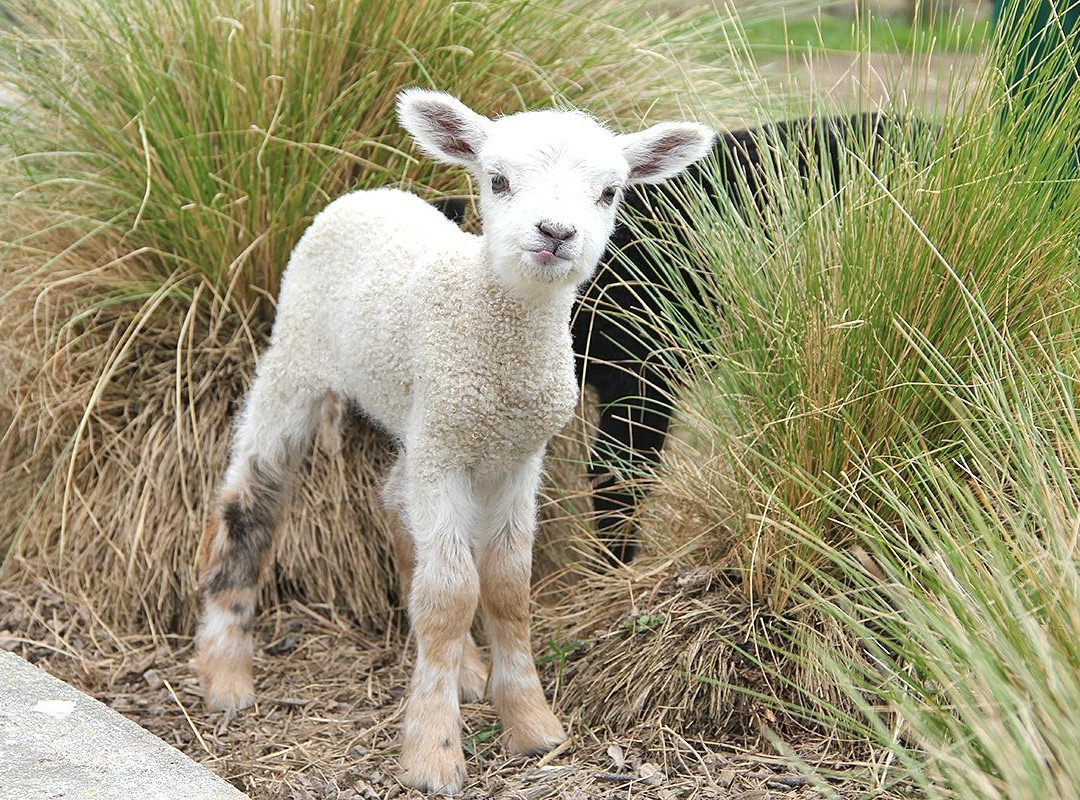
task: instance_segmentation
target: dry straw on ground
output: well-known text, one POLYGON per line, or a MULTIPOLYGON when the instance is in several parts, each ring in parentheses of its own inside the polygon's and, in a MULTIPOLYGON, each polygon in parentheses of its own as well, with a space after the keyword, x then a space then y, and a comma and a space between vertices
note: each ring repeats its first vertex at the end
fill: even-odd
MULTIPOLYGON (((194 674, 187 662, 192 653, 191 639, 179 635, 121 634, 95 619, 91 609, 47 590, 19 595, 0 591, 0 644, 97 697, 247 792, 253 800, 417 800, 425 796, 400 786, 395 779, 396 740, 411 659, 399 628, 377 638, 362 632, 327 607, 296 602, 264 610, 256 626, 258 706, 233 717, 203 712, 194 674)), ((516 800, 622 798, 649 800, 794 799, 823 797, 811 779, 795 771, 760 740, 717 740, 687 733, 656 720, 643 719, 618 730, 585 723, 570 697, 561 694, 556 703, 559 715, 570 722, 571 742, 542 758, 509 757, 504 753, 495 715, 485 703, 464 707, 465 737, 469 775, 462 797, 466 800, 516 800)), ((857 786, 868 777, 869 765, 835 760, 818 738, 802 739, 799 752, 828 779, 838 798, 863 796, 857 786)), ((557 685, 559 665, 547 660, 542 668, 545 684, 557 685)))

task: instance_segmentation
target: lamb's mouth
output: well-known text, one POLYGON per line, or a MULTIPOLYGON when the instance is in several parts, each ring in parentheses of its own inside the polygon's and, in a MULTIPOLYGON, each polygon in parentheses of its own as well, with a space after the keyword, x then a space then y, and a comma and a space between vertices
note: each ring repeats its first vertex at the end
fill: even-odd
POLYGON ((542 283, 563 283, 574 270, 574 259, 547 249, 532 250, 527 248, 524 252, 524 263, 533 280, 542 283))
POLYGON ((543 266, 548 266, 562 262, 568 263, 573 259, 555 250, 544 248, 538 249, 527 249, 526 252, 532 254, 536 261, 543 266))

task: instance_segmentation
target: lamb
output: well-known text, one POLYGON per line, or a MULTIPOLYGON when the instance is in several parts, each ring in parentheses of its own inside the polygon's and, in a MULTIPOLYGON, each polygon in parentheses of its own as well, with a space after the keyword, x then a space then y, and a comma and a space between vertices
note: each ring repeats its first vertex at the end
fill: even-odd
POLYGON ((664 181, 708 153, 714 133, 698 123, 660 123, 637 133, 617 135, 580 111, 544 110, 488 119, 446 94, 414 89, 399 95, 398 117, 423 152, 443 162, 468 167, 479 186, 483 236, 466 234, 417 196, 393 189, 354 192, 333 202, 317 216, 296 247, 283 276, 274 328, 237 422, 230 462, 219 493, 218 510, 204 539, 201 573, 203 608, 197 634, 198 666, 206 703, 210 709, 238 709, 253 703, 251 630, 259 580, 296 466, 309 446, 326 397, 342 397, 388 433, 398 445, 398 458, 386 482, 385 497, 400 511, 413 544, 402 575, 418 653, 403 723, 402 782, 422 790, 456 794, 466 772, 460 741, 459 695, 473 699, 488 691, 515 753, 544 753, 567 736, 546 702, 530 651, 529 579, 539 477, 546 443, 569 419, 578 396, 569 320, 577 289, 592 274, 613 230, 617 205, 628 185, 664 181), (489 680, 470 631, 477 605, 481 605, 492 661, 489 680))

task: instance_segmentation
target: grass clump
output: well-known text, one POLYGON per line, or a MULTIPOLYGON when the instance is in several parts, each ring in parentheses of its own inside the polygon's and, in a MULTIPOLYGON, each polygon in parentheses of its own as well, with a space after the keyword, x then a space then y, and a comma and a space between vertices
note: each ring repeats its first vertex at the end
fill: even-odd
POLYGON ((54 239, 101 233, 122 239, 120 256, 140 251, 139 272, 149 286, 125 288, 146 295, 178 271, 209 279, 215 287, 242 295, 276 293, 276 281, 291 246, 316 210, 345 188, 403 181, 460 192, 462 177, 437 173, 430 161, 413 159, 394 112, 396 92, 410 85, 439 86, 465 97, 483 113, 505 113, 564 97, 611 116, 657 100, 660 74, 670 79, 675 63, 646 49, 655 44, 677 52, 683 26, 621 11, 586 13, 586 5, 544 2, 382 4, 362 2, 231 4, 212 6, 192 1, 163 6, 137 0, 57 0, 52 3, 11 4, 15 21, 3 35, 4 79, 14 96, 0 129, 10 153, 3 178, 12 197, 4 212, 46 214, 45 224, 10 238, 17 251, 50 249, 54 239), (599 90, 615 74, 639 87, 637 96, 599 90), (586 44, 601 34, 609 44, 603 49, 586 44))
MULTIPOLYGON (((843 593, 847 576, 834 562, 874 565, 876 549, 864 540, 872 525, 904 539, 910 524, 892 504, 898 497, 915 506, 909 517, 948 507, 930 480, 904 471, 915 449, 945 463, 971 463, 988 447, 956 404, 957 386, 974 392, 990 379, 1001 336, 1012 342, 1019 363, 1047 348, 1069 365, 1077 354, 1080 183, 1075 178, 1080 105, 1061 50, 1041 68, 1026 103, 1015 102, 1004 86, 1005 71, 987 68, 962 108, 931 122, 897 108, 879 146, 842 154, 836 177, 772 141, 767 195, 731 202, 718 164, 710 180, 682 183, 637 222, 643 244, 667 270, 660 286, 642 285, 663 313, 643 320, 626 314, 627 329, 648 339, 683 386, 671 401, 678 429, 657 476, 641 476, 656 488, 640 519, 645 556, 620 575, 593 578, 588 597, 605 612, 590 614, 583 600, 563 603, 562 619, 587 646, 568 669, 567 699, 597 721, 663 720, 701 731, 756 735, 766 726, 790 734, 808 726, 862 752, 875 748, 878 734, 857 712, 860 704, 881 704, 880 682, 869 686, 881 650, 894 655, 886 678, 905 681, 902 623, 879 636, 876 606, 836 615, 826 601, 843 593), (666 617, 660 629, 629 637, 626 621, 644 614, 666 617), (863 669, 859 696, 831 664, 863 669), (952 370, 946 380, 924 357, 927 346, 952 370), (866 514, 861 528, 847 514, 854 507, 866 514), (893 500, 879 490, 882 480, 893 489, 893 500)), ((930 530, 903 557, 912 562, 933 550, 930 530)), ((931 694, 946 676, 914 678, 931 694)), ((1008 642, 1038 652, 1038 636, 1022 642, 1008 642)), ((990 658, 970 669, 1000 670, 990 658)), ((982 493, 1002 503, 1010 490, 982 493)), ((961 593, 963 584, 938 587, 961 593)))
POLYGON ((929 798, 1080 798, 1080 742, 1075 711, 1080 699, 1080 436, 1076 403, 1080 380, 1080 361, 1055 349, 1024 355, 1030 348, 987 329, 973 356, 974 367, 956 366, 923 337, 912 334, 912 344, 956 422, 954 446, 943 447, 914 432, 906 446, 907 457, 870 474, 861 493, 835 510, 870 559, 861 562, 833 552, 823 579, 805 597, 860 640, 860 659, 842 658, 834 652, 817 652, 858 710, 850 715, 824 714, 837 728, 861 730, 892 766, 880 778, 895 785, 914 785, 929 798))
MULTIPOLYGON (((408 85, 432 86, 454 92, 485 113, 511 112, 564 98, 615 121, 653 106, 677 114, 675 87, 700 36, 692 20, 653 19, 636 4, 601 6, 584 2, 308 2, 244 3, 156 3, 149 0, 56 0, 10 3, 0 40, 2 170, 0 174, 0 352, 0 547, 9 576, 47 580, 66 594, 90 598, 108 621, 150 620, 167 627, 192 620, 195 553, 227 447, 229 423, 270 323, 279 276, 295 240, 319 208, 345 190, 388 184, 412 186, 430 195, 469 192, 463 177, 414 158, 394 115, 395 94, 408 85)), ((313 594, 368 619, 383 617, 392 601, 385 528, 376 490, 387 456, 385 443, 374 432, 349 429, 341 453, 335 444, 313 455, 310 483, 300 487, 278 554, 278 587, 291 595, 313 594)))
POLYGON ((774 522, 791 510, 834 546, 844 547, 850 534, 830 519, 831 510, 807 486, 837 487, 857 493, 866 465, 884 459, 916 429, 932 440, 952 435, 948 407, 928 388, 923 367, 899 321, 911 327, 960 366, 968 359, 979 322, 966 305, 974 297, 991 324, 1025 342, 1031 332, 1064 342, 1077 324, 1076 243, 1080 228, 1076 182, 1061 180, 1067 165, 1056 136, 1074 140, 1077 118, 1054 121, 1060 130, 1029 129, 1022 118, 999 126, 997 115, 969 112, 929 127, 908 118, 886 129, 886 142, 875 157, 865 152, 845 160, 836 186, 828 178, 805 185, 791 155, 779 156, 770 208, 754 219, 716 207, 693 186, 666 211, 670 223, 656 240, 657 263, 673 265, 667 285, 676 293, 667 320, 648 323, 674 366, 688 360, 692 374, 690 395, 683 402, 692 437, 702 437, 721 461, 705 476, 671 482, 708 491, 701 504, 710 509, 716 525, 702 545, 710 560, 734 563, 742 576, 746 593, 772 609, 785 609, 793 588, 805 580, 803 553, 774 522), (704 297, 705 304, 682 302, 682 294, 704 297))

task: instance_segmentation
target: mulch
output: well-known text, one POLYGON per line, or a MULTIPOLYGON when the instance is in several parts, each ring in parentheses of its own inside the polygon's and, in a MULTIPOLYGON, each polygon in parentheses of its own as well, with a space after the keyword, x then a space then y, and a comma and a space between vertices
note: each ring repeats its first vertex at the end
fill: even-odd
MULTIPOLYGON (((413 655, 400 617, 379 636, 360 630, 329 607, 293 602, 263 611, 255 624, 257 706, 235 715, 205 712, 192 663, 192 638, 161 631, 117 632, 102 623, 87 605, 41 587, 32 592, 0 590, 0 645, 90 694, 216 772, 256 800, 383 800, 425 797, 396 782, 397 738, 413 655)), ((806 777, 759 736, 736 743, 684 737, 678 731, 645 720, 619 731, 590 726, 556 697, 556 708, 572 737, 566 745, 540 758, 513 757, 504 753, 497 718, 486 703, 463 706, 464 740, 469 776, 462 798, 554 799, 619 798, 769 800, 773 798, 865 797, 871 783, 869 766, 838 761, 820 741, 799 742, 799 755, 817 768, 815 777, 806 777)), ((542 677, 549 691, 559 689, 556 665, 542 666, 542 677)))

